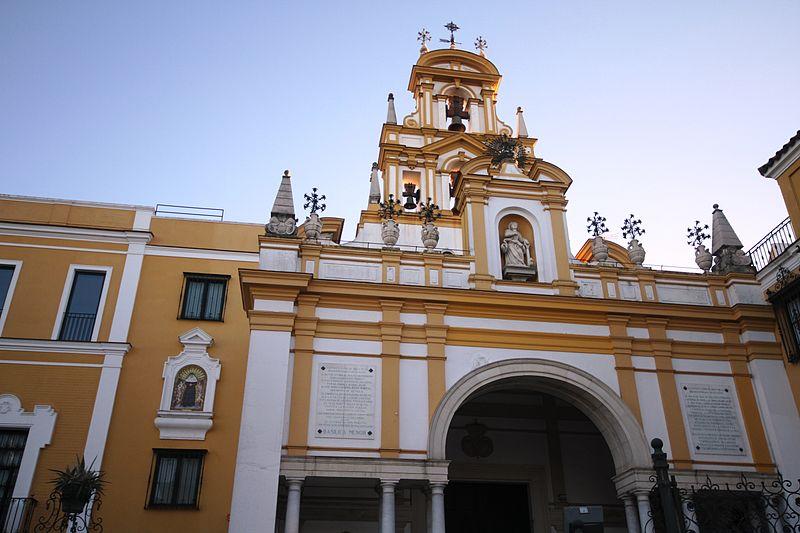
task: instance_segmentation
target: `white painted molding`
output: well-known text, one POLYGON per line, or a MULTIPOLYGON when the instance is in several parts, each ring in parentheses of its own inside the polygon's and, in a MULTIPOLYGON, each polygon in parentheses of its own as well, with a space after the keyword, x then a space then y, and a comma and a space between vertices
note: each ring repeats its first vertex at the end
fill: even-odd
POLYGON ((91 341, 96 341, 98 337, 103 318, 103 314, 113 269, 111 266, 71 264, 68 271, 55 321, 51 339, 58 340, 59 334, 70 296, 76 271, 103 272, 105 275, 97 310, 91 341))
POLYGON ((10 307, 14 292, 22 266, 23 262, 18 260, 14 260, 0 259, 0 265, 9 265, 14 267, 14 270, 2 309, 0 309, 0 336, 2 336, 3 328, 10 309, 10 307))
POLYGON ((90 342, 64 341, 39 339, 0 338, 0 351, 31 352, 61 353, 72 354, 81 354, 103 356, 108 354, 125 355, 131 348, 130 343, 114 342, 90 342))
POLYGON ((184 348, 179 355, 168 358, 164 365, 162 376, 164 380, 159 411, 154 422, 160 433, 160 438, 166 440, 172 439, 181 440, 204 440, 207 432, 212 426, 212 421, 216 384, 220 376, 221 365, 218 359, 210 357, 206 349, 213 343, 213 338, 200 328, 195 327, 178 337, 184 348), (189 366, 198 366, 206 373, 206 385, 202 411, 174 410, 171 406, 176 377, 180 371, 189 366))
POLYGON ((152 239, 152 235, 149 231, 113 230, 47 225, 2 222, 0 226, 0 235, 22 236, 55 239, 100 242, 123 244, 138 243, 146 244, 152 239))
POLYGON ((28 429, 27 438, 15 485, 11 497, 18 498, 29 497, 32 482, 38 460, 40 450, 51 442, 57 415, 50 405, 35 405, 33 412, 26 412, 22 407, 20 399, 11 394, 0 394, 0 428, 9 429, 28 429))

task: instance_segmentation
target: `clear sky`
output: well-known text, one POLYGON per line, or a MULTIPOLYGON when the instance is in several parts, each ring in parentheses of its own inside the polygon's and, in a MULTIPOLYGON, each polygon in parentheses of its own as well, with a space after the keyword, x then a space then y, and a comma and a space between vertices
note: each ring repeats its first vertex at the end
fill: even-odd
POLYGON ((524 106, 529 134, 538 138, 537 155, 560 166, 573 177, 568 213, 573 252, 585 241, 585 218, 596 209, 608 218, 613 240, 622 241, 618 227, 629 212, 643 220, 648 263, 693 266, 693 254, 684 237, 687 225, 697 218, 710 223, 711 205, 719 202, 747 248, 787 215, 776 184, 759 176, 757 170, 800 126, 800 67, 800 1, 650 1, 388 2, 111 1, 49 2, 6 0, 0 3, 0 190, 4 193, 139 204, 174 203, 225 208, 225 219, 265 223, 283 168, 292 169, 296 208, 301 209, 301 195, 315 185, 329 196, 327 215, 346 217, 345 238, 353 238, 359 211, 367 204, 369 168, 377 156, 378 133, 385 117, 387 92, 394 92, 400 117, 414 110, 411 95, 405 90, 411 66, 418 56, 417 30, 426 26, 436 39, 448 36, 442 25, 452 19, 462 28, 457 37, 469 51, 477 34, 488 40, 487 55, 504 75, 497 102, 501 119, 513 125, 516 106, 524 106))

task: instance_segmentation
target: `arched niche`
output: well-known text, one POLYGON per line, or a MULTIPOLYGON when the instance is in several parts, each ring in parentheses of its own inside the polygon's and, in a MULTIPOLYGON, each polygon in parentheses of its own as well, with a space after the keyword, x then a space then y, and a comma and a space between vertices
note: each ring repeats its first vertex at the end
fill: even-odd
POLYGON ((506 266, 506 257, 502 250, 502 245, 513 224, 516 224, 517 230, 529 244, 529 254, 532 265, 535 267, 537 263, 536 258, 536 240, 532 225, 527 218, 517 213, 508 213, 501 217, 498 223, 497 233, 498 237, 497 246, 500 251, 501 270, 504 271, 506 266))
MULTIPOLYGON (((498 206, 496 213, 491 213, 491 223, 487 225, 489 232, 487 243, 492 243, 493 247, 489 252, 490 273, 498 279, 502 279, 503 257, 500 247, 507 226, 504 221, 508 216, 510 220, 524 221, 529 229, 530 233, 531 254, 534 259, 537 270, 536 281, 547 282, 554 279, 555 267, 547 262, 549 257, 545 254, 545 250, 550 250, 552 246, 552 239, 548 240, 549 235, 545 234, 538 218, 531 210, 515 205, 498 206)), ((532 204, 526 207, 538 207, 532 204)))

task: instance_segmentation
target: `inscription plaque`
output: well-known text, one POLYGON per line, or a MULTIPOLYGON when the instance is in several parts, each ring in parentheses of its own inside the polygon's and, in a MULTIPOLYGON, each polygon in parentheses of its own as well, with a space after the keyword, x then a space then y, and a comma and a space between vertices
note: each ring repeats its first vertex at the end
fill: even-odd
POLYGON ((315 431, 318 437, 371 440, 375 438, 375 405, 376 373, 374 365, 353 363, 327 363, 319 363, 316 410, 315 431))
POLYGON ((692 447, 696 453, 741 456, 746 455, 743 433, 739 419, 736 400, 729 386, 718 384, 682 383, 680 387, 685 415, 687 422, 692 447))

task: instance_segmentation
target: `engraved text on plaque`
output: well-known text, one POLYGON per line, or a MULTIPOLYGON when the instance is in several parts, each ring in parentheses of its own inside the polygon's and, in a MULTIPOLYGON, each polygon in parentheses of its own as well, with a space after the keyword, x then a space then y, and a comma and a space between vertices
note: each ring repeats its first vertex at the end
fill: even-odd
POLYGON ((337 363, 325 362, 318 365, 318 385, 317 389, 315 431, 318 437, 325 437, 349 439, 375 439, 375 424, 376 374, 374 365, 353 363, 337 363))

